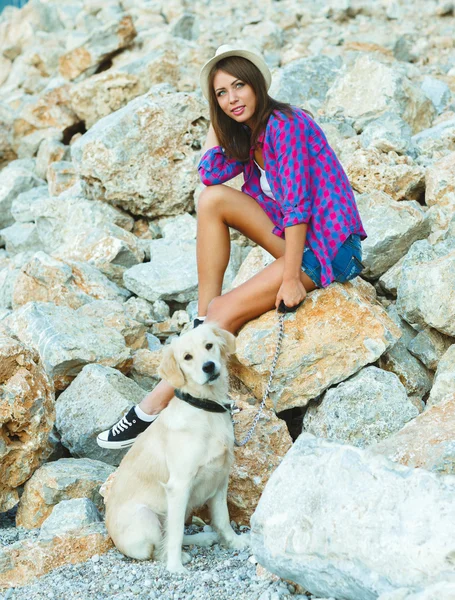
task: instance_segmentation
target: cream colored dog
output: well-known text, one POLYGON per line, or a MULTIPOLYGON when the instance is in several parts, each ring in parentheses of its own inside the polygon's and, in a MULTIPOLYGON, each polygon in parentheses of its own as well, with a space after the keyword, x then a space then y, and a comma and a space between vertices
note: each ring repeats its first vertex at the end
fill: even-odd
POLYGON ((213 412, 192 405, 194 398, 202 400, 205 409, 227 404, 228 381, 226 359, 235 349, 235 337, 230 333, 208 324, 198 327, 181 336, 166 347, 159 371, 160 376, 174 386, 187 401, 174 397, 152 425, 140 435, 120 465, 107 499, 106 516, 107 529, 117 548, 127 556, 137 559, 166 558, 168 570, 172 572, 186 571, 183 563, 189 561, 189 556, 181 550, 184 544, 210 545, 216 541, 218 535, 209 532, 184 537, 184 522, 194 508, 207 503, 211 512, 211 524, 226 546, 239 549, 247 547, 245 536, 238 536, 230 526, 227 504, 228 477, 233 458, 233 428, 229 411, 213 412))

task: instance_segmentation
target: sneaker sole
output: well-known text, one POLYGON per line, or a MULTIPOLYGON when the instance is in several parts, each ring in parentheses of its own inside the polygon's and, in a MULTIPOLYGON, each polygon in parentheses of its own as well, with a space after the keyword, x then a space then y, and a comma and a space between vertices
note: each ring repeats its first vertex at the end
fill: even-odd
POLYGON ((131 440, 126 440, 122 442, 115 442, 102 440, 98 438, 97 439, 97 445, 102 448, 109 449, 122 449, 127 448, 132 446, 136 440, 135 439, 131 440))

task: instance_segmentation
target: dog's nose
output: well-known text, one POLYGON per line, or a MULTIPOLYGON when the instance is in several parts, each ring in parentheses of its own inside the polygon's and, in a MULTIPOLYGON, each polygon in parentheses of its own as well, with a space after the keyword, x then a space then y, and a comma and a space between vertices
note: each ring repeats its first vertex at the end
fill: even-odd
POLYGON ((215 363, 212 361, 208 361, 203 364, 202 369, 205 373, 210 374, 214 372, 215 367, 215 363))

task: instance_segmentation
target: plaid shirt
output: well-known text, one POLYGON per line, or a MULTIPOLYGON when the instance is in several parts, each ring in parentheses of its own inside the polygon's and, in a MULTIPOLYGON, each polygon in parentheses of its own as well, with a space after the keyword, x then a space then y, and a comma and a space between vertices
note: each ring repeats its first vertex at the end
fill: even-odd
POLYGON ((258 140, 261 144, 267 178, 275 200, 265 195, 260 187, 260 172, 254 161, 254 146, 250 150, 250 155, 247 163, 227 158, 220 146, 209 149, 201 158, 198 168, 202 182, 208 186, 223 183, 243 172, 244 176, 243 192, 255 198, 274 224, 273 233, 284 238, 284 228, 302 223, 308 223, 306 242, 314 252, 321 265, 321 281, 324 288, 334 280, 331 263, 339 248, 350 234, 359 234, 362 240, 367 237, 361 221, 349 181, 340 163, 321 129, 309 115, 300 109, 293 107, 293 117, 280 113, 273 113, 258 140))

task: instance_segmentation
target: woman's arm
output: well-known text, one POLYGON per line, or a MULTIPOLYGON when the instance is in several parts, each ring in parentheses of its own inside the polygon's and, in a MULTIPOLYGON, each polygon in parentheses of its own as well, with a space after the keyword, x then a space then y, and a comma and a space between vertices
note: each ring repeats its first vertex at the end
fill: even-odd
POLYGON ((202 157, 199 162, 198 169, 202 183, 207 186, 221 184, 231 179, 237 175, 243 172, 245 163, 226 157, 223 150, 220 146, 219 141, 213 128, 212 124, 210 124, 205 143, 202 150, 202 157))
POLYGON ((276 307, 277 309, 282 299, 286 306, 291 307, 296 306, 306 298, 306 290, 302 283, 300 278, 302 259, 308 225, 305 222, 297 225, 286 227, 285 232, 285 238, 286 242, 285 249, 284 262, 283 281, 276 298, 276 307))

